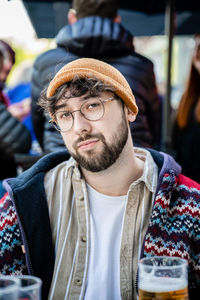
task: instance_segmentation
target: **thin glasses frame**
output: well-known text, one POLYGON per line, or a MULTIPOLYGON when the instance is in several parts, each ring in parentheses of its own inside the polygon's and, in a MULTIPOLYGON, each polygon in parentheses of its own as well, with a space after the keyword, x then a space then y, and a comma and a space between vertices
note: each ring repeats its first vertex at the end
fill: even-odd
POLYGON ((75 110, 71 112, 68 112, 64 110, 59 112, 59 113, 64 112, 70 113, 72 122, 71 121, 71 126, 66 131, 65 129, 63 130, 61 129, 55 120, 56 119, 56 115, 58 112, 55 112, 53 116, 54 117, 54 121, 52 118, 49 122, 50 123, 54 126, 57 131, 62 132, 66 132, 70 131, 73 126, 74 122, 74 117, 73 113, 76 112, 80 111, 81 115, 87 120, 91 121, 95 121, 94 122, 99 120, 104 116, 105 110, 104 103, 109 102, 115 100, 119 100, 113 97, 111 97, 107 99, 103 99, 99 98, 95 100, 101 101, 100 102, 102 105, 103 111, 102 109, 102 114, 99 118, 92 120, 86 117, 82 111, 81 108, 86 105, 87 101, 89 102, 89 100, 86 101, 81 105, 79 110, 75 110))

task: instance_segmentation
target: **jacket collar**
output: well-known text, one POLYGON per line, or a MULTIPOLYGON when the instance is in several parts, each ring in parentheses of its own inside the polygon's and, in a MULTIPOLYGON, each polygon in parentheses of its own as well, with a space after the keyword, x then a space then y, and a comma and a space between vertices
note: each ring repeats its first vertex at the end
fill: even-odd
MULTIPOLYGON (((63 150, 65 151, 60 151, 48 154, 43 157, 36 163, 32 167, 21 174, 17 178, 7 179, 7 180, 13 189, 17 188, 17 189, 22 187, 31 180, 34 176, 38 176, 38 174, 42 173, 44 174, 59 164, 63 162, 69 160, 68 167, 70 167, 74 164, 74 160, 71 158, 69 161, 70 156, 67 151, 63 150)), ((153 158, 153 159, 158 167, 159 175, 159 182, 161 181, 164 174, 167 173, 173 173, 177 177, 181 172, 181 168, 179 164, 168 154, 151 149, 145 149, 149 151, 153 158)))
POLYGON ((91 16, 84 18, 80 19, 72 25, 67 25, 61 29, 56 37, 56 42, 58 46, 66 48, 69 51, 78 55, 83 56, 92 57, 109 56, 113 56, 127 55, 134 51, 133 42, 133 38, 129 31, 127 31, 120 23, 115 23, 111 20, 106 18, 102 18, 97 16, 91 16))

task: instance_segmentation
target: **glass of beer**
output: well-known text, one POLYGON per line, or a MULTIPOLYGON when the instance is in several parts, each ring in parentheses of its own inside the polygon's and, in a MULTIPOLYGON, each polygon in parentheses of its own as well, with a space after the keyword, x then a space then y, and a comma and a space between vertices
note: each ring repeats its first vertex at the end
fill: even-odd
POLYGON ((177 257, 157 256, 152 257, 148 257, 144 258, 139 261, 139 275, 138 279, 139 295, 139 300, 171 300, 169 299, 178 300, 189 300, 188 291, 188 265, 187 260, 177 257))
POLYGON ((18 300, 19 281, 16 277, 10 276, 6 276, 0 276, 0 300, 18 300))
POLYGON ((20 280, 19 293, 19 300, 41 300, 41 290, 42 282, 40 278, 34 276, 26 275, 22 275, 18 276, 18 278, 20 280))

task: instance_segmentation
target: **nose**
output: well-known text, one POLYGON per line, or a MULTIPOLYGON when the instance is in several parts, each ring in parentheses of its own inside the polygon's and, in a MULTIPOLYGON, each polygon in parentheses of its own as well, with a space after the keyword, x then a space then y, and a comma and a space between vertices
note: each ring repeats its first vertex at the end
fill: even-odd
POLYGON ((76 134, 80 135, 83 131, 86 132, 84 131, 90 132, 91 130, 91 125, 90 121, 85 118, 81 113, 80 110, 78 110, 73 112, 73 125, 72 129, 76 134))

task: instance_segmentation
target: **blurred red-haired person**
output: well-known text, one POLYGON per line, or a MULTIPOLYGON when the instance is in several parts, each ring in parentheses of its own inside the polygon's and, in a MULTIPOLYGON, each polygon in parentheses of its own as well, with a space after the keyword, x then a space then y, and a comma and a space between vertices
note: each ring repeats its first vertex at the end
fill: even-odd
POLYGON ((200 182, 200 116, 200 33, 195 35, 195 47, 193 53, 191 65, 191 69, 189 75, 186 87, 179 104, 173 134, 173 142, 174 148, 176 152, 176 157, 177 161, 181 164, 183 173, 198 182, 200 182))

